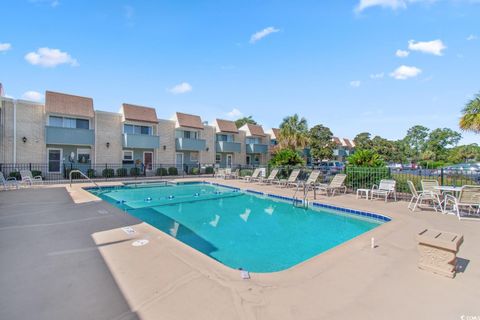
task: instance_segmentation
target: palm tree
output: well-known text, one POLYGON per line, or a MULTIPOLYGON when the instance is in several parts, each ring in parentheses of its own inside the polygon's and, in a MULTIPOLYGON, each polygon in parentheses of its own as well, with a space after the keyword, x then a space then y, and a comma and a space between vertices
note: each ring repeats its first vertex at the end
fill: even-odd
POLYGON ((463 115, 460 120, 459 123, 461 129, 467 131, 471 131, 476 133, 480 133, 480 92, 470 101, 467 104, 462 111, 463 115))
POLYGON ((307 121, 304 117, 300 118, 297 114, 292 115, 284 118, 280 126, 280 131, 279 144, 281 148, 288 148, 294 150, 301 148, 303 149, 308 143, 308 128, 307 121))

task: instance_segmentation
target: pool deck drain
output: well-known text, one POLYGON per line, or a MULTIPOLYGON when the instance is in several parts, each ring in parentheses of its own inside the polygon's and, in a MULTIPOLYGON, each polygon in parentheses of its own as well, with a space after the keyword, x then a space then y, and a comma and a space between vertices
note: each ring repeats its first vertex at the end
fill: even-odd
MULTIPOLYGON (((480 286, 480 226, 478 222, 460 221, 454 217, 427 211, 412 213, 406 209, 407 203, 358 200, 353 195, 343 195, 330 198, 320 196, 318 201, 325 204, 384 214, 392 217, 392 221, 337 247, 285 271, 266 274, 251 273, 251 280, 242 281, 238 270, 227 268, 158 230, 97 199, 76 185, 72 189, 47 188, 0 192, 0 245, 1 288, 12 288, 3 292, 0 301, 0 319, 45 319, 262 319, 459 319, 463 316, 480 316, 477 291, 480 286), (462 271, 452 280, 418 271, 415 233, 426 227, 464 234, 465 240, 459 254, 462 271), (148 238, 148 245, 133 247, 131 242, 148 238), (128 235, 121 229, 130 226, 136 231, 128 235), (372 236, 377 247, 370 249, 372 236), (98 210, 107 210, 109 214, 102 214, 98 210)), ((291 197, 293 190, 229 180, 207 179, 211 181, 245 189, 291 197)))

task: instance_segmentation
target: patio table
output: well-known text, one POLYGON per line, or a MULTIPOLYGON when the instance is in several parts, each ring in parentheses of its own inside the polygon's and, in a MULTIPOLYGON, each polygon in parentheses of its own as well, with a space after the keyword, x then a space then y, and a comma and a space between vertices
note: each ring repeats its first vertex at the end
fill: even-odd
MULTIPOLYGON (((435 186, 434 189, 442 191, 442 193, 446 192, 451 193, 453 193, 455 197, 458 197, 458 195, 462 189, 462 187, 452 186, 435 186)), ((443 199, 441 202, 442 211, 443 213, 447 213, 446 208, 446 199, 444 196, 443 199), (443 203, 443 207, 442 205, 443 203)))

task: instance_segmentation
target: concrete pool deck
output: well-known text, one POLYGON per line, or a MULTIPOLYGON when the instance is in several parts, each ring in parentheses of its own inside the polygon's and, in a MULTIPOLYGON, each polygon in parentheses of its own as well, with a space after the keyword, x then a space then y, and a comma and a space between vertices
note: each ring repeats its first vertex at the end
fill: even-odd
MULTIPOLYGON (((428 211, 409 212, 406 202, 390 202, 361 200, 350 194, 333 197, 318 196, 318 202, 389 215, 393 220, 348 242, 285 271, 266 274, 251 274, 251 280, 241 280, 239 271, 228 268, 145 223, 139 221, 82 190, 86 184, 75 184, 72 188, 60 186, 0 192, 0 284, 3 289, 0 301, 0 319, 7 319, 294 319, 459 319, 463 316, 480 316, 478 289, 480 285, 480 222, 459 220, 455 217, 428 211), (454 280, 418 270, 415 234, 426 227, 464 234, 465 240, 458 255, 461 269, 454 280), (131 245, 136 239, 148 239, 149 243, 138 248, 131 245), (121 230, 125 226, 133 226, 135 234, 128 234, 121 230), (375 237, 377 248, 370 249, 370 237, 375 237)), ((200 179, 285 196, 293 196, 293 190, 223 179, 200 179)))

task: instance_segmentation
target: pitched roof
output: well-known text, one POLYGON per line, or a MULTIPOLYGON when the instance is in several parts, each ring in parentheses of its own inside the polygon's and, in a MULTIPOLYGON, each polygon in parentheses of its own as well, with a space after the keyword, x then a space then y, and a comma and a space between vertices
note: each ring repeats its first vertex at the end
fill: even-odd
POLYGON ((346 138, 343 138, 344 141, 347 147, 352 148, 356 145, 353 143, 354 142, 346 138))
POLYGON ((332 138, 334 143, 337 145, 342 145, 342 144, 341 140, 337 137, 334 137, 332 138))
POLYGON ((262 126, 258 125, 250 124, 246 124, 246 127, 247 125, 249 131, 252 136, 265 136, 264 130, 263 130, 262 126))
POLYGON ((280 135, 280 129, 276 128, 273 128, 271 129, 273 133, 275 139, 279 139, 280 135))
POLYGON ((219 131, 222 132, 234 133, 238 133, 238 130, 236 126, 235 122, 227 120, 217 119, 216 120, 217 126, 219 131))
POLYGON ((179 126, 181 127, 185 127, 199 129, 204 129, 201 119, 199 116, 193 115, 177 112, 176 115, 177 121, 179 126))
POLYGON ((94 117, 93 100, 92 98, 84 97, 61 93, 46 91, 45 98, 45 109, 47 113, 53 113, 67 115, 86 117, 90 118, 94 117))
POLYGON ((154 108, 135 105, 124 103, 123 102, 122 107, 123 113, 125 120, 137 121, 154 123, 158 122, 156 111, 154 108))

